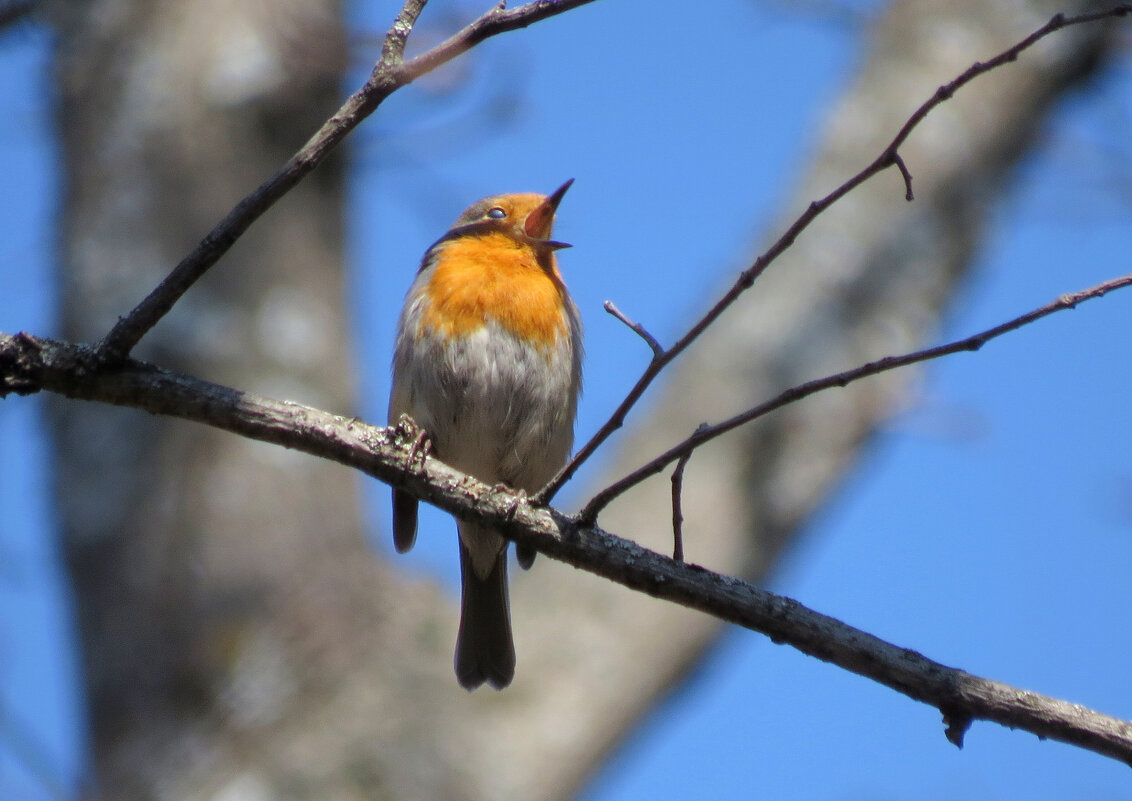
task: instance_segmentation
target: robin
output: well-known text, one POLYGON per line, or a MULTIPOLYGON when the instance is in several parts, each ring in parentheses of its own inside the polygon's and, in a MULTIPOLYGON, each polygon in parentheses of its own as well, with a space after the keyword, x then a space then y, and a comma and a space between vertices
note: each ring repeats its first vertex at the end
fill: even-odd
MULTIPOLYGON (((582 333, 580 315, 557 269, 556 251, 569 245, 550 239, 556 210, 573 179, 548 196, 530 193, 498 195, 478 201, 461 214, 451 229, 428 249, 404 303, 397 329, 389 421, 408 415, 426 433, 432 453, 447 464, 488 484, 501 484, 532 493, 543 487, 564 463, 572 448, 574 419, 581 385, 582 333)), ((515 659, 507 587, 507 540, 488 527, 457 521, 462 581, 461 615, 455 653, 455 671, 460 685, 471 691, 485 682, 501 690, 514 678, 515 659)), ((415 544, 418 500, 393 489, 394 546, 402 554, 415 544)), ((517 548, 518 562, 526 569, 534 560, 534 551, 517 548)))

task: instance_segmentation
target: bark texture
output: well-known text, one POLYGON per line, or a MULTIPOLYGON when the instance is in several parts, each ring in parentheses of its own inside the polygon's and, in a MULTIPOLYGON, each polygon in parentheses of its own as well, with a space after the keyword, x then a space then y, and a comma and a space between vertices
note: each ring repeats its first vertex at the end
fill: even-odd
MULTIPOLYGON (((80 617, 100 799, 187 801, 220 797, 354 799, 561 799, 569 796, 611 746, 691 667, 720 630, 715 622, 544 560, 513 583, 523 667, 505 695, 463 693, 450 676, 455 603, 431 585, 393 572, 367 549, 357 518, 356 477, 339 467, 211 430, 110 408, 61 402, 54 411, 59 503, 80 617)), ((67 179, 62 270, 64 337, 99 338, 237 201, 287 158, 335 105, 344 42, 334 1, 56 0, 47 7, 59 33, 58 80, 67 179)), ((636 466, 707 419, 722 418, 798 381, 922 343, 971 260, 986 213, 1053 102, 1104 57, 1106 38, 1095 27, 1065 31, 939 109, 902 152, 916 179, 917 202, 907 204, 896 172, 868 184, 823 218, 678 365, 654 414, 632 436, 612 473, 636 466)), ((144 342, 138 356, 220 382, 349 414, 351 388, 342 298, 340 164, 330 164, 277 206, 144 342)), ((696 454, 685 476, 688 560, 755 578, 762 577, 898 396, 905 377, 895 374, 812 399, 696 454)), ((901 0, 871 34, 860 72, 828 120, 828 128, 785 218, 871 161, 930 88, 1009 44, 1059 9, 1047 0, 1001 4, 901 0)), ((665 551, 669 526, 668 479, 658 477, 610 508, 600 520, 606 528, 665 551)))

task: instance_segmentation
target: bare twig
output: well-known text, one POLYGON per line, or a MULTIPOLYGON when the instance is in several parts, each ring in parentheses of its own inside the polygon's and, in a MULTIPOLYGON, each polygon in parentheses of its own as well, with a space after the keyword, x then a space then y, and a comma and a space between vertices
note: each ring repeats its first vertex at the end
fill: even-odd
POLYGON ((658 358, 662 356, 664 352, 663 348, 655 338, 640 324, 634 322, 621 312, 612 301, 604 301, 603 308, 607 312, 623 323, 643 339, 653 352, 654 358, 658 358))
MULTIPOLYGON (((1132 724, 1061 700, 1032 693, 937 663, 914 651, 890 643, 741 580, 679 562, 544 507, 533 506, 520 495, 461 474, 432 457, 413 453, 413 433, 395 426, 383 429, 298 404, 263 398, 128 359, 115 370, 100 370, 98 356, 91 348, 32 337, 0 334, 0 396, 49 391, 72 398, 104 402, 187 419, 336 461, 400 487, 459 518, 479 522, 549 556, 650 595, 693 608, 760 633, 942 710, 949 739, 958 743, 971 720, 987 720, 1081 747, 1132 765, 1132 724)), ((1067 307, 1084 298, 1079 295, 1062 299, 1067 307)))
POLYGON ((899 170, 904 181, 906 190, 905 199, 910 202, 914 200, 914 195, 912 187, 913 178, 902 157, 897 152, 893 159, 895 164, 899 170))
POLYGON ((1052 302, 980 333, 946 344, 897 356, 889 356, 852 369, 791 387, 772 399, 721 422, 708 426, 702 425, 689 437, 595 495, 578 516, 583 520, 591 523, 611 501, 645 479, 656 474, 673 462, 684 458, 702 445, 736 428, 782 407, 821 391, 835 387, 844 387, 853 382, 869 376, 963 351, 976 351, 989 341, 1059 311, 1075 308, 1079 304, 1132 284, 1132 273, 1075 293, 1064 295, 1052 302))
POLYGON ((548 503, 561 488, 604 441, 623 425, 627 415, 662 370, 685 350, 725 311, 737 300, 819 215, 858 186, 889 167, 896 166, 904 179, 907 199, 912 200, 911 174, 897 151, 930 111, 950 98, 960 89, 976 78, 1008 62, 1016 60, 1019 54, 1050 34, 1066 27, 1132 14, 1132 4, 1123 4, 1107 10, 1070 17, 1059 14, 1029 36, 985 62, 977 62, 952 81, 938 88, 907 120, 893 139, 873 162, 823 198, 813 201, 784 233, 746 269, 742 271, 733 285, 681 339, 651 361, 640 378, 608 420, 543 489, 534 498, 541 503, 548 503))
POLYGON ((139 341, 208 270, 219 260, 257 219, 304 178, 363 120, 367 117, 392 93, 492 36, 525 27, 593 0, 537 0, 510 10, 497 5, 450 38, 428 51, 408 61, 403 60, 405 43, 427 0, 407 0, 384 39, 382 54, 366 83, 349 98, 287 163, 262 185, 238 203, 144 300, 127 315, 121 318, 97 347, 103 362, 114 363, 126 358, 139 341))
POLYGON ((683 522, 682 503, 683 477, 686 466, 691 457, 691 452, 678 460, 671 478, 673 541, 673 559, 678 562, 684 562, 683 533, 682 526, 683 522))

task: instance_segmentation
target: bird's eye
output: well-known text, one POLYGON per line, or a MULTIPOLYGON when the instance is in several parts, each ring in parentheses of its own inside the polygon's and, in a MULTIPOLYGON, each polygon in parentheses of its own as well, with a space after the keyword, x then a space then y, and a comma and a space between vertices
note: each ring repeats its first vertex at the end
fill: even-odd
POLYGON ((487 217, 498 220, 506 218, 507 214, 503 208, 499 207, 492 207, 487 213, 487 217))

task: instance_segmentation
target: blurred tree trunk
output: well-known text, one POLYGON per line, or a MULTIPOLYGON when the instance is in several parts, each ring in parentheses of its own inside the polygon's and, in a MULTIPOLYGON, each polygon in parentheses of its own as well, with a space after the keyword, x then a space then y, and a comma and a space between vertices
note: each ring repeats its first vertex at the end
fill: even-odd
MULTIPOLYGON (((355 475, 333 465, 207 429, 115 409, 59 403, 55 408, 58 497, 81 626, 99 797, 109 800, 234 798, 559 799, 568 797, 612 744, 696 661, 720 630, 716 622, 544 560, 514 582, 523 668, 507 694, 464 694, 451 677, 454 603, 433 585, 396 575, 368 551, 358 522, 355 475)), ((47 5, 58 32, 59 121, 66 162, 62 288, 65 337, 95 340, 148 290, 235 202, 274 170, 336 105, 344 44, 336 2, 321 1, 54 0, 47 5)), ((939 109, 902 152, 915 176, 917 203, 906 204, 895 172, 867 185, 821 220, 677 368, 653 416, 630 439, 612 472, 635 466, 706 419, 723 417, 795 382, 916 345, 927 337, 976 247, 987 212, 1054 101, 1098 64, 1107 46, 1099 28, 1069 30, 939 109)), ((334 160, 278 205, 144 343, 140 356, 225 384, 349 413, 352 391, 342 277, 342 169, 334 160)), ((846 467, 907 378, 893 375, 812 399, 697 454, 689 468, 685 496, 690 561, 759 578, 846 467)), ((839 104, 785 219, 868 163, 932 88, 1041 23, 1055 9, 1048 0, 1012 3, 896 1, 870 36, 860 73, 839 104)), ((601 520, 608 529, 665 551, 669 525, 667 478, 656 478, 611 508, 601 520)))

